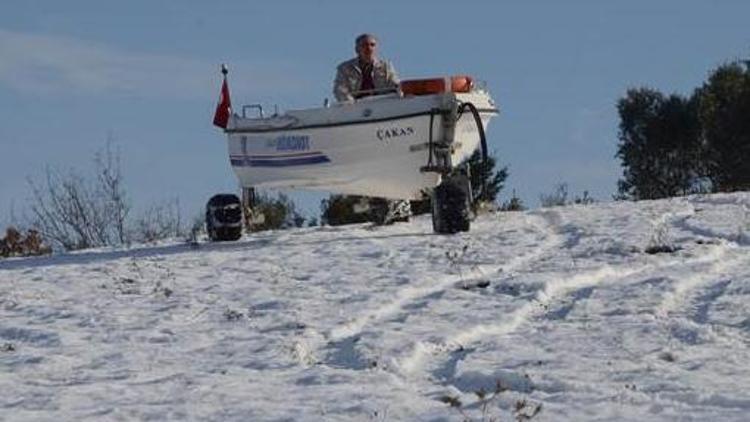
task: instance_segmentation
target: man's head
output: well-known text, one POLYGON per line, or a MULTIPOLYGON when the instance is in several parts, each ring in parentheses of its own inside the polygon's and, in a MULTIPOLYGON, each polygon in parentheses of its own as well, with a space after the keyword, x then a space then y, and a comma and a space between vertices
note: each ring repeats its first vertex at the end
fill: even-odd
POLYGON ((357 54, 359 59, 362 61, 371 63, 376 59, 377 55, 377 46, 378 42, 376 37, 373 34, 365 33, 358 36, 355 41, 355 50, 357 54))

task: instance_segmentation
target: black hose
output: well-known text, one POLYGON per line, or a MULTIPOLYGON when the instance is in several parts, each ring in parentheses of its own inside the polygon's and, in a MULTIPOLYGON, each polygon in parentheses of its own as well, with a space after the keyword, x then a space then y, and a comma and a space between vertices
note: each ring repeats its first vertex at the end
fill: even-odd
MULTIPOLYGON (((466 108, 470 110, 473 116, 479 132, 483 159, 482 163, 485 170, 489 170, 488 151, 485 132, 478 109, 476 107, 472 102, 465 102, 460 105, 458 112, 460 118, 466 108)), ((482 185, 482 191, 479 198, 486 199, 487 190, 486 177, 481 177, 482 185)))
POLYGON ((429 140, 428 145, 429 151, 428 162, 427 167, 431 167, 433 163, 433 153, 434 155, 433 148, 433 127, 435 112, 434 108, 430 110, 430 117, 429 136, 429 140))

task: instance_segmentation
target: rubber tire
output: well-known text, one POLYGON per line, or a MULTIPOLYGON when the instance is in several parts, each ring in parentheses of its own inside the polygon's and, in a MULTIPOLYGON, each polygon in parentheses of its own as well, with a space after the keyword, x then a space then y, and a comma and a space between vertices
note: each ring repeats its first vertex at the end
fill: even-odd
POLYGON ((210 198, 206 206, 205 219, 206 231, 211 241, 231 241, 238 240, 242 235, 242 218, 240 200, 235 194, 216 194, 210 198), (227 215, 227 210, 229 206, 234 206, 239 207, 240 214, 227 215), (217 211, 221 211, 221 217, 215 216, 217 211), (229 218, 235 221, 224 221, 229 218))
POLYGON ((242 227, 224 227, 216 228, 210 227, 207 231, 211 241, 233 241, 237 240, 241 237, 242 233, 242 227))
POLYGON ((432 201, 432 215, 433 229, 435 233, 444 234, 453 234, 459 232, 465 232, 469 231, 471 217, 469 181, 465 176, 456 176, 445 180, 433 190, 432 201))

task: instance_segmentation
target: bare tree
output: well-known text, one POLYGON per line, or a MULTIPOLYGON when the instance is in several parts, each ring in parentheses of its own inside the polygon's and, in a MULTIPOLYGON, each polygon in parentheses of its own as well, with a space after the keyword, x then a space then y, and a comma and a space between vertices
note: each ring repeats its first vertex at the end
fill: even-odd
POLYGON ((144 242, 152 242, 156 240, 172 237, 182 237, 186 234, 183 227, 179 199, 175 198, 153 206, 148 209, 134 222, 133 237, 135 241, 144 242))
POLYGON ((540 194, 540 203, 542 208, 552 207, 559 206, 564 206, 568 204, 568 187, 567 183, 561 183, 556 185, 553 192, 549 194, 540 194))
POLYGON ((113 231, 119 243, 124 244, 128 243, 126 224, 127 217, 130 211, 130 207, 123 184, 123 179, 120 167, 120 156, 119 152, 113 153, 111 148, 112 144, 108 140, 104 154, 97 152, 95 156, 100 193, 102 197, 104 207, 108 222, 109 229, 113 231))
POLYGON ((122 245, 128 242, 125 225, 130 209, 123 183, 123 178, 119 165, 119 154, 113 153, 109 143, 104 152, 95 155, 96 177, 91 181, 72 168, 66 173, 46 167, 44 183, 38 183, 29 179, 33 197, 30 209, 32 214, 32 224, 42 235, 46 239, 67 250, 80 249, 99 246, 122 245))

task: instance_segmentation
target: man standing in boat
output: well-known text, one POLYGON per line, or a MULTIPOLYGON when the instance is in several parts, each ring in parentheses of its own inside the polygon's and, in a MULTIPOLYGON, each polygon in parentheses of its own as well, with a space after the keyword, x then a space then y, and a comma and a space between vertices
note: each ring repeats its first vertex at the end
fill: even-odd
POLYGON ((373 35, 366 32, 355 39, 355 49, 357 57, 342 63, 338 65, 333 90, 336 99, 341 102, 351 101, 369 95, 397 90, 399 85, 398 76, 393 66, 389 61, 381 59, 377 56, 378 39, 373 35))
MULTIPOLYGON (((399 81, 398 76, 393 66, 389 61, 380 59, 377 55, 378 40, 373 34, 365 33, 358 36, 355 41, 355 50, 358 56, 338 65, 333 91, 338 102, 351 102, 356 99, 371 95, 399 91, 399 81)), ((408 221, 411 214, 411 208, 409 200, 399 200, 380 198, 363 198, 359 208, 369 210, 370 220, 378 224, 388 224, 408 221)))

